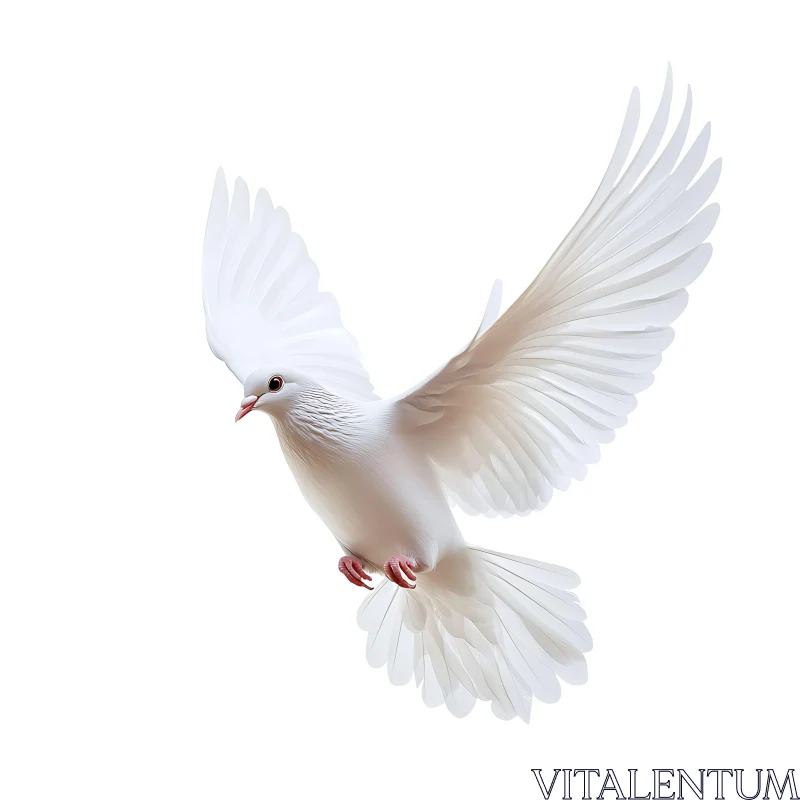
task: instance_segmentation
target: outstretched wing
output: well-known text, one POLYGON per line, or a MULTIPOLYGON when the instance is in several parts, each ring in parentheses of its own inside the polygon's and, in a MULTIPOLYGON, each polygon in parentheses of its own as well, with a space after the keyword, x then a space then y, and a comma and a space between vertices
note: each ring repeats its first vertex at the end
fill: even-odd
POLYGON ((705 204, 720 177, 721 161, 714 161, 696 181, 709 145, 709 126, 705 127, 680 161, 691 114, 691 90, 673 135, 662 148, 672 95, 671 71, 655 116, 629 166, 623 172, 639 121, 639 94, 633 89, 622 131, 607 172, 587 209, 527 290, 488 330, 480 330, 470 344, 424 383, 396 400, 411 435, 432 461, 451 498, 469 513, 519 515, 546 506, 554 489, 566 490, 572 478, 583 479, 588 465, 599 459, 599 445, 611 441, 636 405, 636 394, 650 385, 662 352, 674 338, 670 325, 687 306, 687 287, 701 272, 711 256, 711 246, 704 242, 718 218, 718 206, 705 204))
POLYGON ((237 178, 230 205, 224 173, 220 169, 217 173, 205 235, 203 255, 203 295, 208 342, 214 354, 224 362, 242 383, 253 370, 273 365, 297 367, 326 387, 348 397, 371 399, 375 398, 369 378, 361 362, 355 338, 342 327, 337 301, 331 294, 318 291, 318 271, 299 235, 292 232, 288 215, 283 208, 274 208, 266 191, 262 188, 257 192, 251 216, 248 188, 242 178, 237 178))

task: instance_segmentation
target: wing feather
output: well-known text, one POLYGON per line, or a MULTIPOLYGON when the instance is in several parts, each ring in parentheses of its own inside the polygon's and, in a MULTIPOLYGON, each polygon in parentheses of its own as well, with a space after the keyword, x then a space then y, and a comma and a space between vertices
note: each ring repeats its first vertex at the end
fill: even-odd
POLYGON ((207 223, 202 262, 203 292, 207 337, 212 350, 242 382, 255 370, 273 365, 298 367, 323 385, 343 395, 361 399, 375 399, 368 376, 362 365, 356 341, 342 326, 337 302, 331 294, 318 291, 319 270, 309 256, 302 238, 293 231, 285 209, 274 207, 266 190, 257 191, 251 214, 249 191, 244 181, 237 177, 230 203, 223 171, 218 170, 207 223))
MULTIPOLYGON (((717 159, 701 172, 711 138, 706 124, 681 158, 688 137, 693 102, 690 89, 672 136, 664 144, 673 92, 670 68, 658 108, 637 150, 631 155, 639 120, 639 93, 633 90, 617 144, 599 188, 579 219, 529 287, 496 322, 500 286, 495 287, 483 322, 470 344, 425 381, 394 401, 409 435, 430 459, 452 500, 468 512, 492 515, 524 514, 547 505, 554 489, 563 490, 585 476, 587 465, 598 460, 600 445, 610 442, 636 405, 636 394, 648 387, 673 336, 671 325, 688 304, 687 288, 707 266, 712 250, 706 240, 718 219, 718 205, 707 204, 720 177, 721 161, 717 159)), ((514 665, 509 665, 505 674, 513 683, 514 665)))

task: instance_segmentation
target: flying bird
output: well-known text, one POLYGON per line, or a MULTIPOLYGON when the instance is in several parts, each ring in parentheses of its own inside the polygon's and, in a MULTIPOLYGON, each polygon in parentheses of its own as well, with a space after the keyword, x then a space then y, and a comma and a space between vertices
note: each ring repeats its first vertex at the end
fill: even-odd
POLYGON ((202 271, 206 332, 211 349, 243 384, 244 394, 236 421, 257 410, 272 417, 283 453, 304 496, 344 551, 337 568, 349 583, 370 590, 358 612, 358 623, 367 633, 367 661, 374 667, 386 666, 390 681, 399 686, 415 678, 427 706, 445 705, 456 717, 467 715, 479 700, 488 701, 498 718, 530 720, 532 701, 556 702, 563 682, 581 685, 587 678, 585 655, 593 646, 577 596, 578 575, 563 567, 467 545, 460 531, 452 506, 471 514, 511 516, 545 508, 554 492, 581 478, 636 405, 636 395, 652 383, 653 373, 674 336, 670 325, 687 306, 687 286, 702 272, 712 254, 707 239, 718 217, 718 205, 706 205, 718 180, 722 163, 717 159, 700 174, 710 142, 708 124, 685 150, 692 106, 690 87, 675 129, 664 144, 673 92, 669 70, 661 101, 637 149, 631 154, 639 120, 639 92, 634 88, 611 161, 590 204, 527 289, 500 317, 501 285, 496 282, 480 326, 468 345, 418 385, 388 400, 376 397, 352 335, 343 327, 335 297, 318 289, 318 270, 283 208, 274 207, 265 189, 258 190, 252 208, 246 183, 237 178, 230 201, 221 169, 216 177, 205 236, 202 271), (373 575, 383 578, 373 591, 373 575))

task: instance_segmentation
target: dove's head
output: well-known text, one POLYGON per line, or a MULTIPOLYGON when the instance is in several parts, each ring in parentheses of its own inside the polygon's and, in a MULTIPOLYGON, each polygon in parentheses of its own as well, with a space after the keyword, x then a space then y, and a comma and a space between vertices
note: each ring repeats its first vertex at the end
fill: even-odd
POLYGON ((284 413, 294 405, 305 390, 316 387, 316 383, 296 369, 273 367, 254 371, 248 376, 244 383, 244 392, 245 396, 235 418, 237 422, 255 408, 275 416, 284 413))

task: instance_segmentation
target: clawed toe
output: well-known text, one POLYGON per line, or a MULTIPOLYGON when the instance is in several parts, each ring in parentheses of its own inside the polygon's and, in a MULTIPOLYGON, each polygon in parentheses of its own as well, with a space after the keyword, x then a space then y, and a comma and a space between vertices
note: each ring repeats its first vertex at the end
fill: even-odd
POLYGON ((384 572, 389 580, 402 588, 411 589, 415 588, 417 578, 414 570, 418 569, 416 560, 405 556, 393 556, 384 564, 384 572))
POLYGON ((372 590, 374 587, 367 584, 365 581, 372 581, 371 577, 364 569, 359 559, 347 556, 339 559, 338 569, 346 577, 348 581, 357 586, 372 590))

